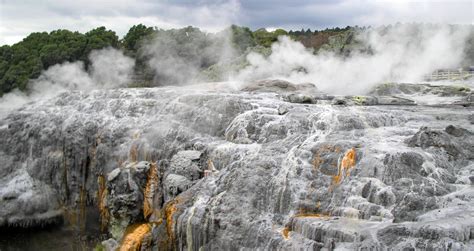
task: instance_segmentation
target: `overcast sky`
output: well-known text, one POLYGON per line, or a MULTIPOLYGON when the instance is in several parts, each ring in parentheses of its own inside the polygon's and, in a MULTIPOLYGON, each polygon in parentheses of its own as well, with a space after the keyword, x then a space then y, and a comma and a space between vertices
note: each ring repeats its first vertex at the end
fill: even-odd
POLYGON ((57 29, 67 29, 75 31, 85 32, 95 27, 104 26, 115 31, 121 38, 133 24, 143 23, 148 26, 156 26, 160 28, 172 28, 193 25, 208 31, 217 31, 231 24, 248 26, 254 29, 263 27, 270 28, 300 29, 304 28, 319 29, 329 27, 356 25, 362 26, 414 22, 473 24, 474 14, 474 0, 311 0, 219 0, 215 1, 205 0, 140 0, 134 1, 112 0, 0 0, 0 44, 12 44, 20 41, 31 32, 44 31, 51 31, 57 29))

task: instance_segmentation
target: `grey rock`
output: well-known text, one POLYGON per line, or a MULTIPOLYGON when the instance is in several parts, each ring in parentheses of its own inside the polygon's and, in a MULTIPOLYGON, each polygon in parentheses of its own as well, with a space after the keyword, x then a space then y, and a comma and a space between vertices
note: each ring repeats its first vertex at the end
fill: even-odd
POLYGON ((391 96, 392 97, 385 96, 381 96, 376 98, 376 104, 379 105, 402 105, 406 106, 411 105, 416 105, 415 101, 411 100, 411 99, 399 97, 391 96))
POLYGON ((110 219, 109 230, 115 239, 120 239, 122 236, 125 229, 128 225, 144 221, 143 211, 144 199, 144 190, 146 185, 150 163, 144 161, 137 163, 124 163, 125 166, 119 169, 119 173, 115 174, 117 169, 114 169, 108 177, 112 175, 116 176, 116 178, 107 181, 107 189, 108 193, 106 199, 107 210, 110 215, 110 219))
POLYGON ((116 168, 107 175, 107 180, 108 182, 112 182, 115 178, 117 178, 121 171, 120 168, 116 168))
POLYGON ((460 137, 464 135, 466 133, 468 133, 467 130, 451 125, 449 125, 449 126, 445 128, 445 130, 447 133, 456 137, 460 137))
POLYGON ((410 99, 401 97, 391 96, 336 96, 332 99, 331 104, 336 105, 347 105, 354 106, 352 105, 362 106, 385 105, 398 105, 405 106, 416 105, 416 102, 410 99))
POLYGON ((262 80, 245 84, 241 89, 241 91, 252 92, 272 92, 281 93, 296 92, 313 93, 318 92, 317 86, 312 83, 306 83, 296 84, 283 80, 275 79, 273 80, 270 79, 266 80, 262 80))
POLYGON ((199 151, 194 151, 181 151, 177 153, 172 157, 169 168, 166 171, 166 173, 176 174, 185 177, 191 181, 199 179, 202 175, 203 171, 201 167, 200 158, 202 153, 199 151))
POLYGON ((335 105, 347 105, 352 103, 348 103, 348 101, 346 99, 342 98, 335 98, 334 100, 333 98, 332 104, 335 105))
MULTIPOLYGON (((365 249, 369 250, 402 249, 472 249, 474 194, 472 179, 474 175, 471 107, 414 105, 404 100, 408 92, 426 99, 422 86, 398 92, 401 99, 372 96, 322 97, 313 89, 285 83, 264 83, 244 92, 184 87, 104 90, 88 92, 69 92, 39 103, 32 103, 3 117, 0 123, 0 220, 3 227, 19 226, 32 227, 67 219, 70 211, 78 212, 85 207, 98 214, 100 204, 109 213, 108 232, 119 242, 124 229, 131 224, 147 222, 156 225, 147 236, 155 250, 276 250, 365 249), (151 189, 153 216, 144 217, 145 188, 148 182, 151 163, 157 163, 157 180, 151 189), (312 96, 318 103, 311 105, 287 102, 282 96, 293 94, 312 96), (107 193, 104 199, 97 196, 104 180, 107 193), (330 105, 339 99, 345 102, 345 106, 330 105), (203 173, 214 167, 215 171, 203 173)), ((462 93, 445 91, 443 95, 464 97, 462 93)), ((85 217, 86 225, 92 224, 97 218, 85 217)))
POLYGON ((423 127, 412 137, 407 140, 407 145, 414 147, 428 148, 430 147, 441 148, 447 152, 452 158, 457 158, 460 154, 470 159, 474 159, 474 138, 473 133, 462 128, 458 128, 450 125, 443 131, 439 130, 434 130, 427 127, 423 127), (465 137, 459 137, 463 135, 465 137))
POLYGON ((278 113, 279 115, 283 115, 287 113, 289 112, 287 111, 289 111, 287 106, 285 105, 280 105, 278 108, 278 113))
POLYGON ((118 247, 119 249, 119 244, 115 239, 111 238, 109 239, 108 239, 104 241, 102 241, 102 245, 103 245, 106 251, 115 251, 118 247))
POLYGON ((302 94, 298 94, 292 93, 293 94, 286 95, 283 99, 291 103, 312 104, 316 104, 317 102, 317 100, 311 96, 302 94))
POLYGON ((170 174, 168 175, 167 175, 163 183, 164 194, 164 198, 165 202, 169 201, 174 198, 181 193, 185 191, 191 186, 192 182, 187 178, 181 175, 175 174, 170 174))
POLYGON ((465 86, 449 85, 420 84, 400 83, 387 83, 376 86, 370 93, 371 94, 379 96, 385 96, 401 94, 422 94, 427 95, 431 94, 441 96, 467 96, 471 93, 471 89, 465 86))

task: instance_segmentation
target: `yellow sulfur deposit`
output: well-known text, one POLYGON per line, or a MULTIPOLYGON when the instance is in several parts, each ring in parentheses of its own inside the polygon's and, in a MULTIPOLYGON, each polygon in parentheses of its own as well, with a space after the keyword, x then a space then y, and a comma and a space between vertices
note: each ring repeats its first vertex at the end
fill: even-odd
POLYGON ((108 192, 106 186, 105 178, 104 175, 99 175, 98 180, 98 205, 100 214, 101 228, 102 231, 105 231, 108 223, 109 218, 109 214, 106 203, 106 197, 108 192))
MULTIPOLYGON (((305 212, 304 210, 300 210, 300 212, 292 216, 292 218, 319 218, 328 219, 330 218, 330 214, 326 213, 319 213, 305 212)), ((292 232, 291 225, 289 227, 288 225, 284 227, 282 231, 282 234, 285 240, 289 239, 289 232, 292 232)))
POLYGON ((139 139, 140 137, 140 133, 141 132, 137 131, 133 133, 132 138, 135 139, 139 139))
POLYGON ((174 239, 173 238, 173 216, 176 211, 177 210, 176 205, 178 202, 176 199, 171 201, 166 205, 165 210, 166 223, 167 233, 170 240, 174 239))
POLYGON ((147 236, 151 231, 151 227, 148 223, 144 223, 142 224, 136 224, 128 226, 122 239, 122 242, 119 249, 121 251, 133 251, 140 250, 141 246, 143 242, 147 236))
POLYGON ((289 239, 289 232, 291 231, 289 227, 285 227, 282 231, 282 236, 283 234, 284 239, 289 239))
POLYGON ((157 167, 156 163, 152 163, 149 172, 148 170, 147 182, 144 191, 144 202, 143 209, 144 219, 148 219, 153 212, 154 211, 153 206, 153 202, 154 192, 156 189, 158 185, 158 174, 157 167))
POLYGON ((331 216, 328 214, 311 213, 310 213, 300 213, 293 216, 296 218, 327 218, 331 216))
POLYGON ((356 162, 356 153, 354 148, 352 148, 346 152, 343 157, 338 168, 338 174, 334 176, 333 177, 333 185, 341 184, 340 183, 345 175, 346 177, 350 175, 350 170, 355 166, 356 162))
POLYGON ((351 168, 355 166, 356 162, 356 153, 354 148, 352 148, 348 151, 347 151, 342 160, 341 164, 342 168, 346 169, 349 172, 345 173, 348 175, 351 168))

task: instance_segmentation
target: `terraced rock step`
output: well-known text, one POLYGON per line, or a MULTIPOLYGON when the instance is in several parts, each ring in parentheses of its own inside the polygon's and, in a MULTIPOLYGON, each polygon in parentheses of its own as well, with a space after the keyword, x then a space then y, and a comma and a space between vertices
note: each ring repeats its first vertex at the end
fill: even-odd
MULTIPOLYGON (((128 246, 158 248, 162 250, 256 250, 385 249, 441 249, 468 250, 474 248, 474 203, 474 150, 473 109, 471 105, 451 105, 472 96, 470 90, 430 85, 388 85, 362 96, 340 96, 321 93, 313 84, 299 85, 276 80, 247 84, 235 89, 224 83, 198 86, 107 90, 64 93, 52 99, 30 104, 5 115, 0 122, 0 226, 5 229, 56 224, 83 233, 102 225, 103 235, 94 234, 109 249, 128 246)), ((0 249, 18 245, 9 240, 1 240, 0 249)))

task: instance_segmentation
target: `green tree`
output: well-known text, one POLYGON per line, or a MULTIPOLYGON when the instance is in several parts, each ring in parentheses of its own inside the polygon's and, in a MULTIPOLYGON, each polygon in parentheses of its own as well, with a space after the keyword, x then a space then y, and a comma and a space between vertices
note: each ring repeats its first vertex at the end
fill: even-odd
POLYGON ((254 47, 256 44, 252 31, 247 27, 244 27, 233 25, 230 28, 231 33, 232 37, 231 42, 232 40, 232 45, 241 53, 245 52, 249 47, 254 47))
POLYGON ((270 32, 263 28, 262 28, 253 32, 253 35, 258 45, 261 45, 265 47, 270 47, 273 42, 276 41, 270 32))
POLYGON ((88 54, 93 50, 101 49, 107 47, 111 47, 118 48, 119 45, 119 41, 118 37, 115 32, 111 30, 107 30, 106 28, 102 26, 94 29, 86 33, 85 34, 85 35, 87 41, 85 49, 83 55, 82 53, 83 59, 87 59, 88 54))
POLYGON ((20 42, 10 46, 4 46, 0 47, 0 96, 16 88, 22 90, 26 89, 29 79, 36 78, 40 75, 41 71, 53 65, 69 61, 84 60, 88 65, 88 56, 90 51, 110 46, 117 48, 120 44, 117 36, 114 32, 103 27, 99 27, 84 34, 67 30, 56 30, 49 33, 43 32, 38 32, 32 33, 20 42))
POLYGON ((125 49, 129 51, 134 51, 135 53, 138 49, 142 40, 152 35, 154 31, 153 27, 148 27, 142 24, 138 24, 131 27, 128 32, 124 37, 122 41, 122 43, 125 49))
POLYGON ((282 29, 278 29, 272 32, 268 32, 266 29, 262 28, 253 32, 253 35, 257 44, 266 47, 270 47, 276 40, 277 42, 278 37, 284 35, 289 35, 287 34, 289 33, 282 29))
POLYGON ((288 35, 288 32, 283 29, 277 29, 273 32, 274 36, 278 37, 279 36, 288 35))
MULTIPOLYGON (((86 47, 87 41, 86 36, 78 32, 73 32, 66 30, 58 30, 50 33, 50 39, 48 45, 56 45, 56 54, 62 54, 62 56, 58 58, 58 62, 69 61, 74 61, 80 59, 83 54, 86 47)), ((50 65, 45 65, 46 68, 50 65)))
POLYGON ((13 56, 13 52, 11 47, 7 45, 5 45, 0 47, 0 81, 10 66, 10 63, 13 56))

